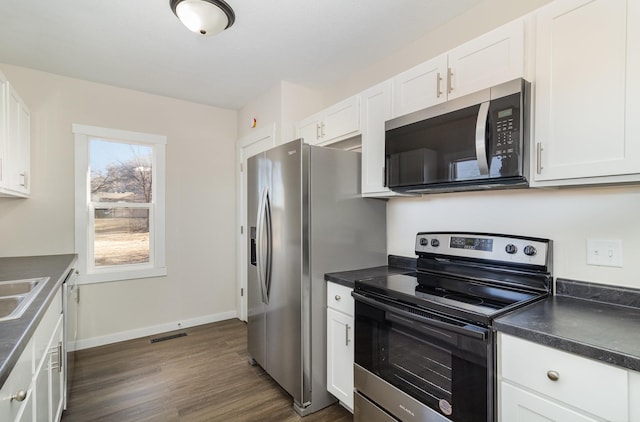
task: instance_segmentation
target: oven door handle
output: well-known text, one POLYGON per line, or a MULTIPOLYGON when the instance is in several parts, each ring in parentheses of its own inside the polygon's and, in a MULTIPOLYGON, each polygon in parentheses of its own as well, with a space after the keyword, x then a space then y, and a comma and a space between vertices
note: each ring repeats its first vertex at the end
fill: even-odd
POLYGON ((380 302, 374 299, 369 298, 358 293, 352 292, 354 299, 365 303, 388 312, 386 319, 392 322, 395 322, 405 326, 412 322, 411 328, 418 330, 427 334, 434 335, 429 328, 432 327, 442 329, 475 339, 484 341, 487 337, 488 330, 471 325, 461 326, 440 321, 417 315, 380 302), (420 327, 420 325, 425 325, 429 327, 420 327))

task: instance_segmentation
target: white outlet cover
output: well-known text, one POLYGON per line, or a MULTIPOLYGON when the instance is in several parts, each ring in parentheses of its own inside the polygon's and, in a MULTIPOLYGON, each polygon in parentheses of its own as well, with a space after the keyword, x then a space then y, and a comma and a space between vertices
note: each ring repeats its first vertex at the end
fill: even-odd
POLYGON ((622 240, 587 239, 587 265, 617 267, 623 267, 622 246, 622 240))

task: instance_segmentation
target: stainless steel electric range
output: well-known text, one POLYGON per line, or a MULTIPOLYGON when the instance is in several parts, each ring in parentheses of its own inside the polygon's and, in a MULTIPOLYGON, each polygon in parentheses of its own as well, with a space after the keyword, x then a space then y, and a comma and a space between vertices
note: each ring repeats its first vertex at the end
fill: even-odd
POLYGON ((498 316, 552 294, 552 241, 545 239, 497 234, 457 232, 423 232, 416 235, 417 269, 415 273, 370 278, 356 281, 353 296, 355 300, 355 421, 454 421, 458 422, 493 421, 495 404, 495 350, 492 320, 498 316))

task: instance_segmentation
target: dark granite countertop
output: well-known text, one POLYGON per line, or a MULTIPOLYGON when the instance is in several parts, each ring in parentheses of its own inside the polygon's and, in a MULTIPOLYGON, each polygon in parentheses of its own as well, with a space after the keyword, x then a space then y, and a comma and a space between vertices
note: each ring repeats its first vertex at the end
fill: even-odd
POLYGON ((4 384, 9 374, 35 331, 47 308, 51 302, 57 289, 61 285, 76 259, 76 254, 68 254, 64 255, 53 255, 28 257, 0 258, 0 281, 46 277, 51 278, 19 319, 4 321, 0 321, 0 387, 4 384))
POLYGON ((512 312, 495 320, 494 326, 498 331, 565 351, 636 371, 640 371, 640 307, 634 306, 640 297, 640 290, 601 286, 587 283, 557 280, 557 295, 512 312))
POLYGON ((347 271, 328 273, 325 274, 325 280, 353 288, 356 280, 360 280, 368 278, 390 275, 397 274, 407 274, 415 271, 416 260, 411 258, 407 258, 390 255, 388 259, 388 265, 347 271))

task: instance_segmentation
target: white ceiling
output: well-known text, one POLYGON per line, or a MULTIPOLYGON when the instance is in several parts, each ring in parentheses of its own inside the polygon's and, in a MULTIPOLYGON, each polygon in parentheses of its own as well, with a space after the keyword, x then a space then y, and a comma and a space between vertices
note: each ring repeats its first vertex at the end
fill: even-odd
POLYGON ((318 89, 340 80, 351 73, 375 62, 477 4, 481 0, 227 0, 236 13, 236 22, 232 27, 214 37, 203 37, 187 30, 173 14, 167 0, 0 0, 0 62, 41 70, 61 75, 227 108, 238 109, 280 81, 285 80, 318 89))

